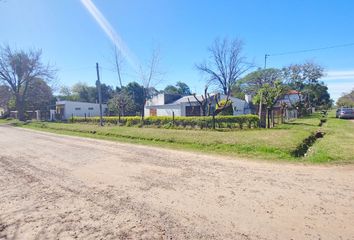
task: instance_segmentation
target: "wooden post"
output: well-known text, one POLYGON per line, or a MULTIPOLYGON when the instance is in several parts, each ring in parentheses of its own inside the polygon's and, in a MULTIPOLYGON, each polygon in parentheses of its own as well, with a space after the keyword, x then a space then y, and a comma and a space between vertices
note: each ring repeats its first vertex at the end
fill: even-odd
POLYGON ((97 77, 96 85, 98 93, 99 106, 100 112, 100 126, 103 126, 103 119, 102 114, 103 116, 102 107, 102 102, 101 89, 101 85, 99 71, 99 67, 98 63, 96 63, 96 67, 97 77))
POLYGON ((172 115, 172 124, 174 127, 175 123, 175 114, 173 110, 172 115))
POLYGON ((84 116, 85 118, 85 122, 87 122, 86 114, 86 112, 84 116))
POLYGON ((261 93, 259 107, 259 126, 261 129, 262 125, 262 90, 261 93))
POLYGON ((71 119, 72 121, 70 122, 74 123, 74 114, 72 112, 72 118, 71 119))
POLYGON ((215 121, 215 112, 213 112, 212 117, 212 121, 213 127, 212 125, 213 129, 214 131, 215 129, 215 124, 216 126, 215 121))

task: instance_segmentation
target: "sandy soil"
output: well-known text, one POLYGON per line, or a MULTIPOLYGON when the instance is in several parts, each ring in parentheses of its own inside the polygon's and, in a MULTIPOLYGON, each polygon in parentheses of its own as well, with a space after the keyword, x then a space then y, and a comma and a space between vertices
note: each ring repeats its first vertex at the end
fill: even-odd
POLYGON ((0 125, 0 239, 260 239, 354 239, 354 166, 311 166, 247 161, 148 147, 42 133, 0 125))

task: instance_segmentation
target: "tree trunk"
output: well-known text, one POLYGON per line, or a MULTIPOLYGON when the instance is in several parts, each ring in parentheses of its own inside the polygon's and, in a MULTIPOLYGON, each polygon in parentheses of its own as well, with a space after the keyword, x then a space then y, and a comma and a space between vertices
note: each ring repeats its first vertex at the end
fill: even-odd
POLYGON ((19 95, 21 94, 16 94, 15 97, 16 104, 17 116, 20 121, 24 121, 25 120, 24 109, 24 102, 21 96, 19 95))
POLYGON ((272 126, 274 129, 275 125, 275 122, 274 113, 273 109, 271 109, 272 122, 272 126))
POLYGON ((267 128, 270 128, 270 110, 271 109, 267 108, 267 128))

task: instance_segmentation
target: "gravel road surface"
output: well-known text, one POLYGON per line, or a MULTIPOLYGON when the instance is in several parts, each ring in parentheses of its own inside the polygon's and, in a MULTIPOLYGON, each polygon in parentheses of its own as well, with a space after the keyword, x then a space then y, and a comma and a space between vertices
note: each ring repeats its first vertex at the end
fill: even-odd
POLYGON ((249 161, 144 146, 65 136, 39 132, 2 125, 0 131, 0 239, 176 239, 354 239, 354 165, 340 166, 315 166, 249 161))

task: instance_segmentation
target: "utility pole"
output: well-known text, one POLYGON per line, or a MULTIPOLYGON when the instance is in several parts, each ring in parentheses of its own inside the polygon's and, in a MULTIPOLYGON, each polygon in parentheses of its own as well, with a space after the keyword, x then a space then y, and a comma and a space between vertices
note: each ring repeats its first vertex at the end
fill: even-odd
POLYGON ((270 55, 269 54, 265 54, 264 67, 265 70, 267 66, 267 59, 270 55))
POLYGON ((102 100, 101 89, 101 85, 99 71, 99 65, 100 64, 96 63, 96 68, 97 76, 96 87, 98 92, 98 96, 100 112, 100 126, 103 126, 103 122, 102 115, 103 115, 102 110, 102 100))
MULTIPOLYGON (((263 126, 262 125, 262 103, 263 93, 261 90, 260 97, 259 112, 259 127, 263 126)), ((269 54, 265 54, 264 65, 264 69, 266 69, 267 65, 267 60, 268 56, 270 56, 269 54)))

